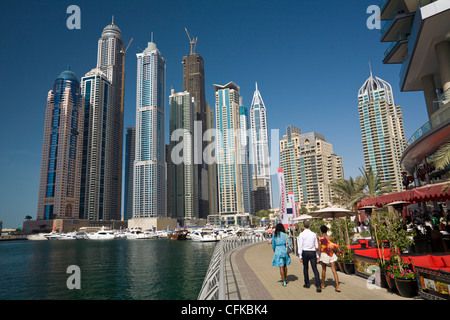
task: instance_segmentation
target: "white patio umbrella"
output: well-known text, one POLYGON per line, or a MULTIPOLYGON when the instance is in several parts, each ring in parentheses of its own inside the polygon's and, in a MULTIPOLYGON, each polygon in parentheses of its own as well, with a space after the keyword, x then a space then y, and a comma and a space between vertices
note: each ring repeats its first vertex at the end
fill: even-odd
POLYGON ((310 215, 306 214, 303 214, 293 219, 295 221, 299 221, 311 219, 313 219, 315 218, 310 215))
POLYGON ((349 210, 338 207, 328 207, 308 214, 314 218, 331 218, 333 219, 339 217, 350 217, 355 215, 358 213, 349 210))
MULTIPOLYGON (((311 216, 317 218, 331 218, 333 219, 341 217, 350 217, 355 215, 358 213, 349 210, 337 207, 329 207, 317 211, 315 212, 310 213, 311 216)), ((350 240, 348 234, 347 226, 346 225, 346 230, 347 244, 350 245, 350 240)))

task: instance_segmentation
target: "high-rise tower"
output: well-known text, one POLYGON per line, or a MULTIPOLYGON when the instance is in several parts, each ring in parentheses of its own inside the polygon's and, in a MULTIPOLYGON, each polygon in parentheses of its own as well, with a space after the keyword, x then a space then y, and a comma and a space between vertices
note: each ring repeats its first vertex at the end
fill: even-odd
POLYGON ((231 82, 223 86, 219 85, 214 85, 216 101, 216 128, 217 132, 216 141, 217 173, 218 172, 219 215, 241 214, 244 213, 243 183, 242 179, 241 150, 240 133, 239 86, 231 82))
POLYGON ((189 92, 182 92, 178 93, 172 89, 169 99, 170 111, 170 130, 171 134, 170 149, 171 153, 167 161, 169 168, 168 173, 169 184, 168 197, 170 212, 172 218, 190 219, 197 219, 199 212, 198 207, 199 203, 198 198, 198 176, 197 172, 198 166, 194 164, 194 143, 193 139, 194 135, 195 101, 189 92))
POLYGON ((249 130, 248 111, 247 107, 243 105, 241 97, 239 109, 240 115, 240 131, 241 153, 241 160, 240 164, 242 167, 243 196, 244 198, 244 211, 250 214, 254 214, 254 204, 252 196, 253 185, 252 184, 252 170, 250 162, 250 157, 249 153, 250 143, 249 130))
POLYGON ((80 189, 81 165, 83 131, 83 104, 80 91, 80 84, 75 74, 70 71, 63 71, 55 81, 52 89, 48 94, 45 121, 38 205, 37 219, 72 218, 78 218, 80 189))
POLYGON ((405 135, 401 107, 396 104, 395 106, 391 85, 385 81, 377 77, 373 77, 372 72, 369 77, 360 89, 358 93, 358 106, 362 137, 362 142, 366 169, 371 166, 374 172, 378 174, 384 182, 389 180, 397 191, 402 191, 402 169, 400 163, 402 153, 405 148, 405 135))
POLYGON ((334 181, 344 177, 342 158, 333 153, 333 147, 331 143, 325 141, 325 138, 320 134, 313 132, 302 134, 300 129, 288 125, 287 133, 280 142, 280 164, 285 176, 286 191, 293 192, 295 201, 311 209, 315 206, 321 208, 332 204, 333 193, 329 185, 334 181))
POLYGON ((207 118, 207 105, 205 95, 205 78, 204 61, 201 55, 195 53, 195 49, 192 45, 196 40, 191 40, 191 50, 189 55, 183 57, 183 91, 189 92, 195 101, 196 108, 195 110, 196 114, 195 118, 197 130, 194 139, 196 155, 197 170, 197 175, 198 199, 199 203, 198 208, 200 218, 206 218, 210 211, 209 206, 210 197, 214 196, 209 194, 212 186, 208 184, 208 166, 205 161, 202 154, 207 142, 203 141, 203 136, 208 127, 207 118))
POLYGON ((267 115, 266 108, 256 83, 256 88, 254 93, 250 110, 250 123, 252 143, 251 142, 252 151, 253 175, 254 185, 263 186, 266 188, 269 208, 272 208, 273 203, 272 198, 272 186, 270 170, 269 143, 268 134, 267 115))
POLYGON ((123 134, 124 102, 124 78, 125 80, 124 65, 125 53, 120 29, 115 25, 113 20, 111 24, 105 27, 98 42, 98 48, 97 67, 104 73, 111 84, 111 120, 108 129, 108 137, 111 141, 111 147, 105 151, 109 154, 110 163, 105 174, 105 183, 110 185, 109 197, 109 201, 105 203, 105 215, 104 219, 120 219, 121 215, 121 199, 122 177, 123 134))
POLYGON ((165 109, 165 69, 166 63, 155 43, 149 42, 147 48, 141 53, 137 54, 137 94, 136 117, 136 147, 134 171, 134 205, 133 218, 162 218, 167 216, 166 201, 166 175, 165 142, 165 123, 164 119, 165 109))
POLYGON ((111 84, 104 73, 99 68, 95 68, 86 74, 82 79, 81 89, 84 102, 84 113, 82 167, 80 201, 80 218, 92 220, 108 220, 112 218, 108 213, 108 209, 110 205, 113 188, 110 177, 112 173, 111 159, 112 155, 109 151, 112 147, 112 140, 110 135, 108 135, 109 129, 112 125, 112 118, 111 97, 112 95, 111 84))
POLYGON ((124 204, 124 220, 132 219, 133 213, 133 194, 134 172, 135 149, 136 137, 136 127, 127 127, 125 135, 125 181, 124 204))

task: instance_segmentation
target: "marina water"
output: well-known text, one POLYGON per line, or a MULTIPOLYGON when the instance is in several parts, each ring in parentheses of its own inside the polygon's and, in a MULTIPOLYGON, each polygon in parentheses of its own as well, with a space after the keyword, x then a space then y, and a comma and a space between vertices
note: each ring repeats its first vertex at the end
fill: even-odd
POLYGON ((108 299, 119 300, 196 300, 200 291, 216 244, 216 242, 195 242, 188 240, 181 241, 166 239, 139 240, 115 239, 102 241, 88 240, 58 241, 53 240, 39 241, 14 241, 0 243, 0 300, 12 299, 17 300, 50 300, 54 299, 65 300, 104 300, 108 299), (80 267, 80 277, 81 289, 68 289, 67 282, 72 273, 67 273, 67 268, 72 265, 80 267))

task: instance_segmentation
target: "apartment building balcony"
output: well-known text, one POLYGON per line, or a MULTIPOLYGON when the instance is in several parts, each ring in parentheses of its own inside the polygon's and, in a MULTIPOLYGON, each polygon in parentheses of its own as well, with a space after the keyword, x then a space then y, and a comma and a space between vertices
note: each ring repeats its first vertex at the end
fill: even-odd
POLYGON ((380 4, 380 20, 390 20, 396 15, 400 13, 412 13, 418 10, 420 4, 423 6, 435 1, 437 0, 382 0, 380 4))
POLYGON ((413 173, 415 166, 423 162, 424 159, 434 153, 444 144, 450 140, 450 103, 447 102, 441 109, 434 113, 433 117, 416 131, 411 137, 406 144, 406 148, 402 155, 401 162, 404 167, 409 173, 413 173))
POLYGON ((386 22, 381 30, 381 42, 395 42, 400 39, 405 38, 410 34, 412 27, 415 15, 415 13, 403 13, 397 15, 391 20, 386 21, 386 22))
POLYGON ((406 59, 407 53, 407 48, 408 40, 406 36, 405 35, 404 39, 394 42, 392 42, 385 52, 384 55, 383 63, 386 64, 399 64, 403 63, 406 59))
POLYGON ((437 58, 436 45, 445 41, 450 41, 450 35, 448 31, 450 28, 450 1, 439 0, 432 1, 427 5, 421 7, 417 10, 409 37, 406 58, 402 65, 400 73, 400 88, 402 92, 411 91, 423 91, 422 78, 427 75, 434 75, 437 89, 442 87, 440 76, 441 75, 436 57, 437 58))

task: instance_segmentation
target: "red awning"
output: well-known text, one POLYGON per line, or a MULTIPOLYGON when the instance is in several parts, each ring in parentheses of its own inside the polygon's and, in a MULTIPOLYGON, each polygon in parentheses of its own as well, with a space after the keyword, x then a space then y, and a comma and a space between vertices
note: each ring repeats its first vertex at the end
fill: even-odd
POLYGON ((445 192, 441 192, 443 187, 450 182, 447 181, 442 183, 432 184, 417 188, 396 193, 370 198, 366 198, 361 200, 361 204, 357 207, 372 206, 381 206, 386 205, 393 202, 400 201, 416 202, 439 201, 446 201, 450 200, 450 186, 445 192))

